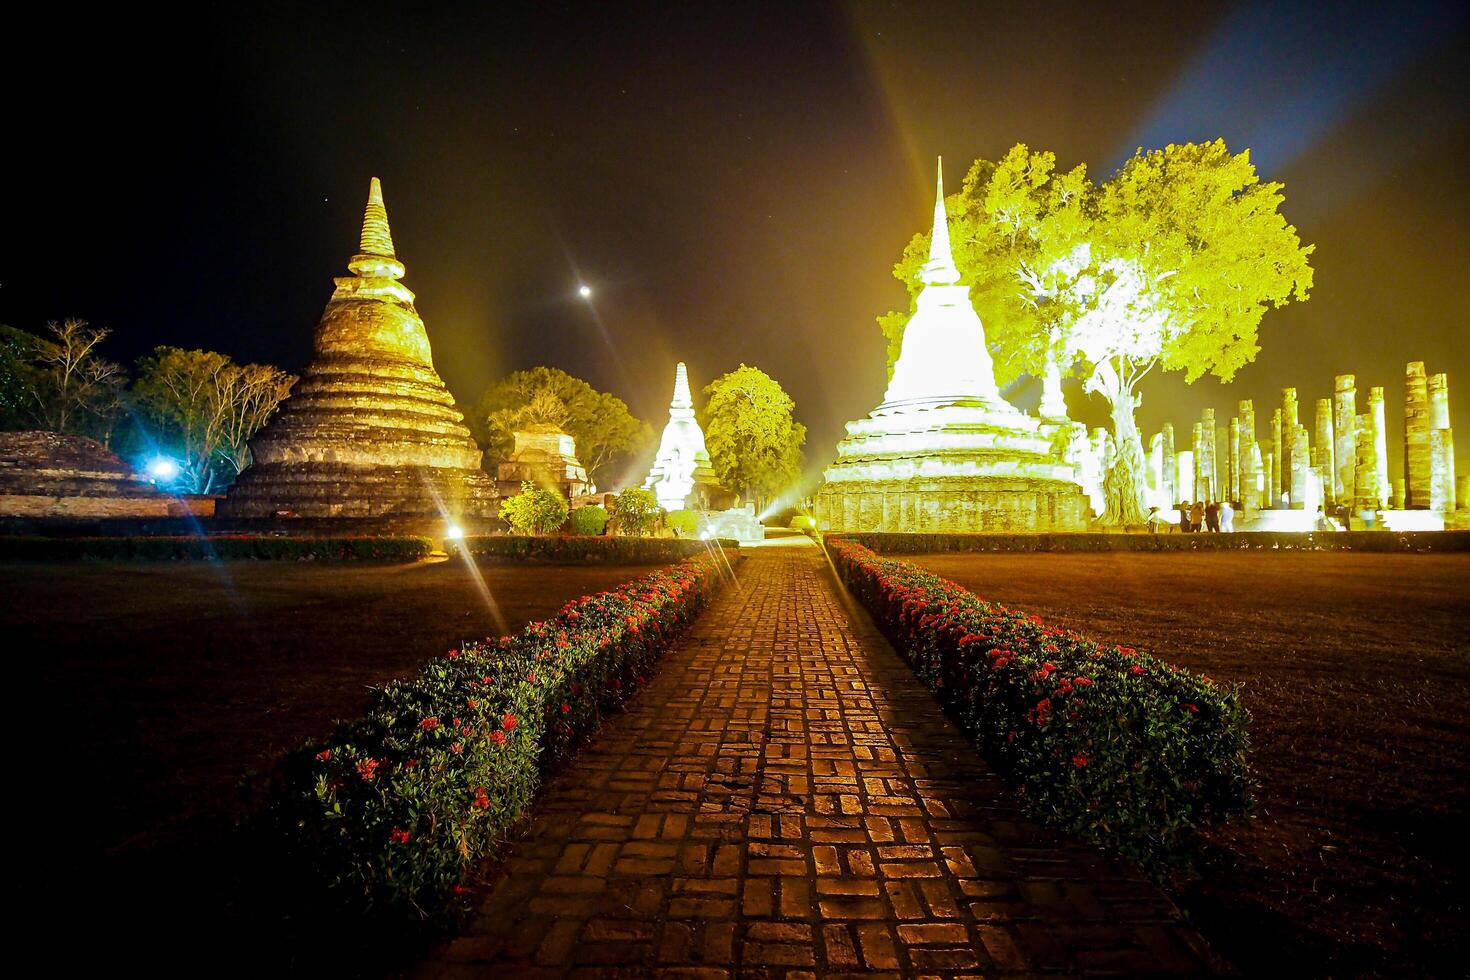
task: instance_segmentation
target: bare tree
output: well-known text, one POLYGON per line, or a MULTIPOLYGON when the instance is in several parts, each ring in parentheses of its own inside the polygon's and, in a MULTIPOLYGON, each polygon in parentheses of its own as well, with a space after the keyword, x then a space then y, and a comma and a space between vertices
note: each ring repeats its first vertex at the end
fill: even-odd
POLYGON ((52 321, 45 326, 51 337, 39 337, 34 346, 32 382, 29 387, 29 414, 41 428, 58 432, 84 432, 106 435, 121 406, 121 387, 125 379, 122 366, 97 355, 97 348, 110 333, 109 329, 90 327, 85 320, 67 319, 59 323, 52 321))

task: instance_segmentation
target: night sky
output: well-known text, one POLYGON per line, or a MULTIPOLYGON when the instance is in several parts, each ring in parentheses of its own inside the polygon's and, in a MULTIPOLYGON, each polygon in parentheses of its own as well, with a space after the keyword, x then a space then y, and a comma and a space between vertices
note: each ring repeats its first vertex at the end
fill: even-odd
MULTIPOLYGON (((764 368, 794 395, 814 467, 829 459, 844 422, 872 410, 884 391, 884 343, 873 318, 907 300, 889 270, 931 213, 933 155, 944 154, 950 191, 974 157, 996 158, 1020 140, 1105 178, 1137 147, 1223 136, 1234 150, 1250 147, 1265 178, 1286 181, 1286 216, 1316 248, 1313 299, 1265 316, 1259 357, 1229 389, 1172 375, 1147 382, 1140 422, 1146 434, 1166 420, 1186 429, 1206 404, 1227 422, 1237 398, 1255 397, 1262 436, 1282 385, 1298 386, 1306 424, 1337 373, 1357 373, 1362 410, 1370 383, 1386 386, 1391 445, 1401 441, 1403 364, 1412 359, 1449 374, 1460 459, 1470 459, 1470 353, 1461 341, 1470 318, 1470 159, 1467 18, 1452 7, 1332 4, 1294 11, 1268 4, 1209 7, 1175 2, 1120 10, 1089 4, 496 4, 469 11, 337 4, 297 12, 228 5, 155 19, 140 7, 116 8, 109 23, 79 9, 31 31, 13 26, 3 69, 8 97, 0 322, 36 330, 44 321, 74 315, 114 329, 107 353, 127 362, 158 344, 211 348, 299 371, 309 356, 313 325, 354 247, 369 178, 380 175, 398 248, 444 378, 464 404, 505 371, 547 363, 615 392, 658 428, 665 419, 674 361, 687 360, 696 386, 744 362, 764 368), (596 290, 590 307, 575 294, 580 281, 596 290)), ((1100 425, 1103 405, 1069 389, 1074 416, 1100 425)))

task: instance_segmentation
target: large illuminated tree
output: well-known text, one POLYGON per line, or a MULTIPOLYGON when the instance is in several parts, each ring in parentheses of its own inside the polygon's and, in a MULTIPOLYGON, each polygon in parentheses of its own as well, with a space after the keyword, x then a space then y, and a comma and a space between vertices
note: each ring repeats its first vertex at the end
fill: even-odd
MULTIPOLYGON (((1134 524, 1143 522, 1144 455, 1135 420, 1141 380, 1155 369, 1184 371, 1188 383, 1208 373, 1227 381, 1258 353, 1257 328, 1267 308, 1306 298, 1312 282, 1311 251, 1279 212, 1282 184, 1261 182, 1247 152, 1232 155, 1219 140, 1138 153, 1102 186, 1091 185, 1081 167, 1058 174, 1053 155, 1015 146, 998 165, 978 160, 948 208, 953 218, 954 255, 995 352, 997 382, 1003 385, 1024 373, 1044 378, 1047 394, 1058 396, 1061 373, 1072 371, 1109 403, 1116 449, 1104 482, 1107 524, 1134 524)), ((910 285, 927 249, 927 236, 917 236, 894 273, 910 285)), ((893 352, 908 318, 902 313, 879 318, 893 352)))
POLYGON ((722 485, 761 506, 795 484, 802 470, 805 426, 793 420, 794 402, 777 381, 756 368, 743 365, 715 380, 704 389, 710 398, 703 412, 703 431, 713 467, 722 485))

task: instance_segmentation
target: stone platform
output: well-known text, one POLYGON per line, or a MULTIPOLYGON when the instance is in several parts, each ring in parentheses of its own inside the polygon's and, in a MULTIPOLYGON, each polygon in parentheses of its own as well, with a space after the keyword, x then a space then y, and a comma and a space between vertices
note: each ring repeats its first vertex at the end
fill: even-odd
POLYGON ((841 976, 1205 975, 1217 964, 1165 896, 1138 873, 1031 821, 859 608, 848 602, 817 548, 802 536, 791 536, 743 550, 739 586, 728 586, 662 664, 651 685, 546 788, 525 837, 513 846, 464 933, 419 966, 425 977, 675 976, 704 978, 841 976))
POLYGON ((0 432, 0 518, 64 519, 148 518, 188 513, 188 506, 159 490, 99 442, 86 437, 46 431, 0 432))

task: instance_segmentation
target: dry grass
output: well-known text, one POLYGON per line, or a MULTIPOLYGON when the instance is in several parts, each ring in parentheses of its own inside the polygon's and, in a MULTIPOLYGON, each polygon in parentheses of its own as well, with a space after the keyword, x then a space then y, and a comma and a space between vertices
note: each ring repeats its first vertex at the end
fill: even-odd
POLYGON ((1182 665, 1241 685, 1252 716, 1253 761, 1261 782, 1258 813, 1213 835, 1198 880, 1178 882, 1177 896, 1218 948, 1251 975, 1462 975, 1467 924, 1463 832, 1470 814, 1470 627, 1470 556, 1291 552, 1162 554, 1008 554, 921 556, 914 560, 986 598, 1026 610, 1104 641, 1140 647, 1182 665))

